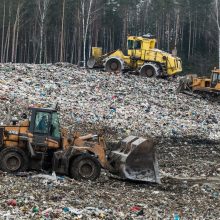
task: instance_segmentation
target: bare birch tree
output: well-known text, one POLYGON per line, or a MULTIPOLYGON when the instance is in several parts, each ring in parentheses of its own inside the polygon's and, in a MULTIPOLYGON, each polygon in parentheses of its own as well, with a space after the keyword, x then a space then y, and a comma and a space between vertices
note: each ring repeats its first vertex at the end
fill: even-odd
POLYGON ((16 64, 17 59, 17 55, 18 39, 20 29, 20 25, 22 20, 21 10, 23 6, 23 3, 19 1, 18 3, 16 15, 15 20, 13 27, 12 44, 12 49, 11 58, 12 62, 15 62, 16 64))
POLYGON ((65 13, 65 6, 66 0, 63 0, 62 15, 61 28, 61 32, 60 47, 60 62, 63 62, 64 60, 64 29, 65 13))
POLYGON ((3 61, 8 62, 9 60, 9 50, 10 46, 11 32, 11 18, 12 12, 11 14, 12 8, 11 9, 12 5, 10 4, 9 3, 9 7, 8 11, 9 15, 8 21, 9 19, 8 23, 8 27, 6 37, 6 39, 4 51, 4 56, 5 58, 4 57, 5 60, 3 61))
POLYGON ((37 0, 37 3, 39 15, 39 19, 40 33, 40 42, 39 61, 40 65, 42 61, 43 47, 43 42, 45 26, 45 19, 47 15, 48 8, 50 0, 37 0))
POLYGON ((219 14, 219 0, 215 0, 215 8, 216 16, 216 20, 218 31, 218 55, 219 69, 220 67, 220 29, 219 14))
POLYGON ((86 11, 86 2, 88 1, 84 0, 81 0, 82 19, 82 23, 83 37, 83 64, 85 68, 86 66, 86 45, 87 41, 88 29, 90 24, 91 14, 92 14, 91 11, 93 3, 93 0, 89 0, 89 4, 87 14, 86 11))
POLYGON ((4 8, 3 15, 2 30, 2 37, 1 52, 1 62, 5 61, 4 60, 4 44, 5 30, 5 17, 6 9, 5 0, 4 2, 4 8))

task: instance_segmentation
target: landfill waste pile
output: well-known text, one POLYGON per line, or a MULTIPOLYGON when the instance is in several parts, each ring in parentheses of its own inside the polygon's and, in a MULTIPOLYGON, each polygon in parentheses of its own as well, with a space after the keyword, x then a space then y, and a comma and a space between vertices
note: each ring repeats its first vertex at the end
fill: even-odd
POLYGON ((220 219, 220 125, 220 113, 218 99, 193 97, 176 93, 179 79, 171 79, 167 80, 150 78, 144 78, 133 75, 118 75, 82 69, 70 64, 58 63, 54 65, 16 64, 0 64, 0 123, 7 123, 13 117, 19 119, 23 112, 27 112, 29 106, 55 107, 57 103, 59 104, 62 126, 68 128, 69 132, 78 131, 83 133, 94 132, 103 132, 110 146, 116 141, 128 135, 151 136, 155 139, 157 148, 162 184, 158 185, 123 181, 103 171, 101 176, 96 182, 79 182, 57 174, 28 172, 15 175, 0 173, 0 219, 220 219))
POLYGON ((186 136, 195 135, 215 139, 220 139, 220 128, 218 119, 220 115, 219 106, 219 102, 213 103, 207 100, 191 97, 181 94, 176 95, 176 89, 178 86, 178 82, 166 81, 161 79, 156 80, 153 78, 144 78, 131 75, 110 75, 107 73, 90 71, 79 69, 69 64, 46 65, 16 64, 0 64, 0 86, 1 110, 0 121, 3 122, 8 119, 6 112, 8 109, 13 116, 19 117, 22 113, 27 111, 27 106, 35 106, 40 104, 45 107, 55 107, 57 102, 60 106, 62 123, 65 127, 69 127, 75 129, 81 129, 83 126, 83 131, 106 127, 120 136, 127 134, 138 134, 138 136, 147 134, 154 137, 157 136, 167 137, 176 136, 186 136))

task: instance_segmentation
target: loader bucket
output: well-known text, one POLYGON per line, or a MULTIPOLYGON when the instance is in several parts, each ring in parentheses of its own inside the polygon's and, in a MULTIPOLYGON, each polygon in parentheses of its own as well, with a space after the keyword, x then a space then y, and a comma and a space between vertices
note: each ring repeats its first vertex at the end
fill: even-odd
POLYGON ((87 60, 87 65, 89 69, 91 69, 95 67, 96 61, 94 57, 90 57, 88 61, 87 60))
POLYGON ((197 76, 196 74, 193 74, 189 75, 180 80, 179 84, 177 88, 177 93, 183 92, 186 91, 192 91, 192 88, 193 78, 196 78, 197 76))
POLYGON ((129 136, 122 141, 120 148, 116 150, 111 152, 109 156, 110 160, 110 163, 114 169, 115 174, 119 175, 123 178, 132 180, 148 182, 160 183, 158 163, 156 156, 154 145, 152 140, 147 139, 143 138, 139 138, 135 136, 129 136))

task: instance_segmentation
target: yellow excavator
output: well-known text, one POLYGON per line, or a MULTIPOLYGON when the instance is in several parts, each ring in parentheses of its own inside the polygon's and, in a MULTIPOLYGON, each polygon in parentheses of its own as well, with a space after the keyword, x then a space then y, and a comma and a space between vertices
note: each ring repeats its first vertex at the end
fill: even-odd
POLYGON ((199 91, 197 92, 213 93, 217 94, 220 93, 220 70, 218 69, 214 69, 211 74, 211 76, 210 78, 206 77, 199 77, 196 75, 189 75, 187 76, 181 80, 180 81, 177 91, 180 92, 186 92, 184 93, 190 92, 194 92, 199 91))
POLYGON ((67 130, 60 128, 58 113, 56 109, 37 108, 30 108, 28 115, 24 114, 22 121, 12 120, 9 125, 0 126, 0 169, 6 172, 14 173, 29 170, 43 170, 54 171, 60 174, 67 175, 78 180, 94 180, 99 177, 101 168, 105 169, 114 174, 126 179, 150 182, 160 183, 159 173, 154 144, 152 140, 148 138, 142 138, 134 136, 130 136, 121 141, 120 145, 116 150, 112 150, 107 154, 107 147, 103 136, 90 134, 85 136, 80 136, 77 132, 69 136, 67 130))
POLYGON ((92 55, 88 61, 87 65, 90 69, 95 68, 105 68, 105 71, 110 72, 121 72, 132 71, 140 73, 140 75, 147 77, 151 77, 156 76, 163 77, 172 76, 182 71, 182 63, 181 59, 168 53, 158 49, 156 49, 156 40, 154 36, 149 34, 142 36, 128 36, 127 41, 127 56, 119 49, 106 54, 102 54, 102 48, 98 47, 92 47, 92 55))

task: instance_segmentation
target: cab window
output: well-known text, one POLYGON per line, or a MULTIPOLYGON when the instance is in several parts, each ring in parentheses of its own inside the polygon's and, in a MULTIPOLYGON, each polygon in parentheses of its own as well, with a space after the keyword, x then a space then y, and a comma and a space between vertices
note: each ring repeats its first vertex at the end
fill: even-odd
POLYGON ((134 49, 141 49, 141 41, 134 41, 134 49))
POLYGON ((134 41, 132 40, 128 40, 128 50, 132 50, 134 45, 133 46, 134 41))
POLYGON ((59 138, 61 137, 60 132, 59 118, 57 113, 53 113, 52 116, 51 131, 51 136, 55 138, 59 138))
POLYGON ((218 82, 219 78, 218 80, 218 77, 220 74, 213 73, 212 80, 214 82, 218 82))
POLYGON ((48 134, 49 126, 49 120, 50 114, 46 112, 37 112, 36 115, 35 121, 34 132, 44 134, 48 134))

